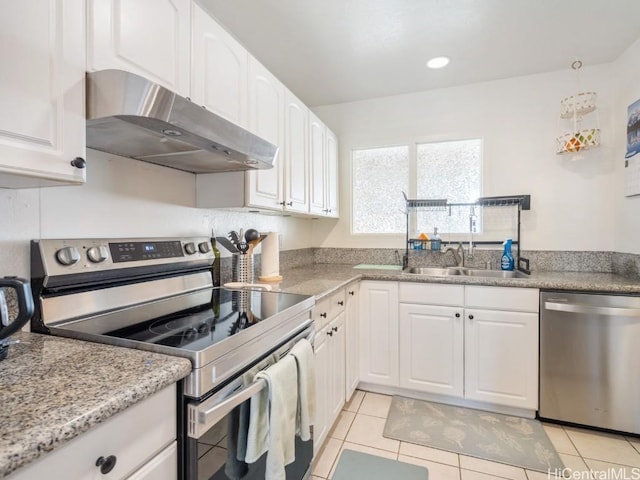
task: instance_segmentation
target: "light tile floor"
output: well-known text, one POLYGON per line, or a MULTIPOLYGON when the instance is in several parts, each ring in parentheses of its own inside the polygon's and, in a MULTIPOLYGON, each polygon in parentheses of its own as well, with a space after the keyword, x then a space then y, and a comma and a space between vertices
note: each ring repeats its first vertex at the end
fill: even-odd
MULTIPOLYGON (((430 480, 555 480, 558 476, 533 471, 445 451, 385 438, 382 434, 392 396, 356 391, 341 413, 322 450, 314 462, 312 480, 331 479, 341 452, 345 448, 428 467, 430 480)), ((544 428, 568 470, 557 474, 580 479, 596 478, 605 480, 614 479, 640 479, 640 439, 544 423, 544 428)))

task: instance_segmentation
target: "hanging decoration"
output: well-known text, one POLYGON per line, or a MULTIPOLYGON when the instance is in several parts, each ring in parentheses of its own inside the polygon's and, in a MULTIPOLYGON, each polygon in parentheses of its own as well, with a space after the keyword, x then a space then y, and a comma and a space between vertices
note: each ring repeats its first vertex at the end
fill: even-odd
MULTIPOLYGON (((599 121, 596 104, 597 98, 596 92, 582 92, 567 97, 561 100, 560 105, 560 117, 563 126, 562 130, 566 132, 556 137, 557 148, 556 151, 558 154, 577 153, 592 147, 600 146, 600 134, 599 121), (588 115, 595 111, 595 115, 588 115)), ((575 71, 579 82, 579 71, 582 66, 581 60, 576 60, 571 64, 571 68, 575 71)))

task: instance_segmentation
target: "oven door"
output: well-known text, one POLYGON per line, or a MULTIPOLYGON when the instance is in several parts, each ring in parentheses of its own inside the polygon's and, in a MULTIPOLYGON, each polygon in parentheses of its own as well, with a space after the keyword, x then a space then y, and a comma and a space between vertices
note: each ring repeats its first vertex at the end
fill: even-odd
MULTIPOLYGON (((267 386, 265 381, 260 379, 249 385, 244 385, 240 372, 236 378, 204 401, 190 401, 187 405, 187 437, 185 443, 185 480, 264 480, 268 451, 256 462, 250 464, 244 463, 243 454, 247 431, 251 397, 267 386)), ((313 453, 313 440, 303 441, 296 436, 295 445, 295 461, 285 467, 287 480, 306 480, 310 478, 311 464, 313 453)), ((282 358, 300 338, 313 339, 313 329, 307 329, 296 336, 275 352, 275 358, 282 358)))

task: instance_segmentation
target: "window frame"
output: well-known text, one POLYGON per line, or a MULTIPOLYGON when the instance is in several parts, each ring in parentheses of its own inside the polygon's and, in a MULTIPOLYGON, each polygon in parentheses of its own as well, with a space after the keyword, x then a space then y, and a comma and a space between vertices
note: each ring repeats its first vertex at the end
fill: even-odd
MULTIPOLYGON (((436 136, 417 137, 405 142, 391 142, 384 144, 377 144, 359 147, 352 147, 350 157, 350 209, 349 228, 351 236, 365 239, 370 238, 405 238, 406 230, 399 233, 388 232, 382 233, 362 233, 354 232, 354 189, 355 171, 354 152, 365 150, 399 147, 408 147, 409 174, 407 198, 416 198, 417 192, 417 156, 418 145, 429 143, 442 143, 475 140, 480 141, 480 161, 479 196, 483 197, 484 185, 484 174, 485 140, 482 135, 434 135, 436 136)), ((453 233, 443 232, 448 241, 459 241, 468 240, 469 233, 453 233)), ((411 238, 411 231, 416 229, 416 215, 409 225, 409 235, 411 238)), ((482 233, 475 233, 474 236, 482 237, 482 233)), ((432 232, 424 232, 429 234, 432 232)))

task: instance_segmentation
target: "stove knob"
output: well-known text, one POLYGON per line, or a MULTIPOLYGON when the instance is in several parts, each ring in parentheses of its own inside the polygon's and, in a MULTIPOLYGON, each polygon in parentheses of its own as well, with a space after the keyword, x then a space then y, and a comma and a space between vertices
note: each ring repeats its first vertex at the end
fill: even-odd
POLYGON ((187 254, 190 255, 195 254, 196 252, 196 248, 195 243, 191 242, 184 244, 184 248, 187 254))
POLYGON ((72 265, 76 263, 80 260, 80 255, 78 251, 75 247, 65 247, 56 251, 55 256, 58 262, 64 266, 68 266, 72 265))
POLYGON ((200 252, 204 254, 210 251, 210 244, 207 242, 202 242, 198 244, 198 248, 200 252))
POLYGON ((93 247, 89 248, 87 252, 87 256, 90 261, 94 263, 100 263, 108 258, 108 249, 104 246, 93 247))

